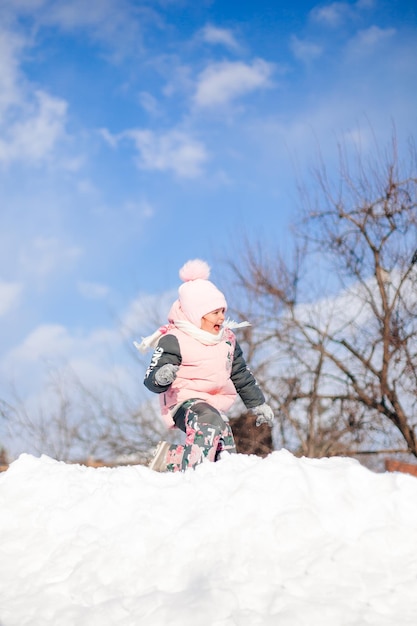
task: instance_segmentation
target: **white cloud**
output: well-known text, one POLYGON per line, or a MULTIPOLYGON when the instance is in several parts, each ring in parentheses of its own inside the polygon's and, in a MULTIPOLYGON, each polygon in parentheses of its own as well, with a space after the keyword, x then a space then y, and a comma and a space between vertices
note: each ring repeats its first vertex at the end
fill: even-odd
POLYGON ((16 161, 29 161, 36 162, 41 160, 51 153, 59 138, 64 134, 67 106, 63 100, 53 97, 44 91, 31 88, 20 71, 21 56, 30 43, 19 35, 11 31, 0 30, 0 163, 7 164, 16 161))
MULTIPOLYGON (((10 393, 9 385, 18 391, 18 396, 28 408, 35 411, 40 406, 48 406, 51 399, 51 384, 55 380, 59 383, 65 383, 65 377, 72 380, 78 379, 87 390, 117 388, 126 395, 138 393, 137 375, 132 367, 132 353, 134 349, 131 344, 132 330, 142 329, 153 322, 151 310, 146 304, 150 299, 146 297, 141 313, 137 302, 128 309, 121 324, 99 327, 87 332, 74 331, 62 324, 41 324, 29 332, 20 343, 0 357, 0 378, 6 398, 10 393)), ((11 399, 13 403, 17 399, 12 391, 11 399)), ((159 301, 155 295, 155 303, 159 301)), ((137 364, 138 356, 135 354, 137 364)), ((67 384, 64 389, 69 389, 67 384)))
POLYGON ((102 0, 99 2, 89 2, 87 3, 83 0, 60 1, 58 0, 50 4, 48 8, 47 14, 43 15, 43 20, 67 29, 71 29, 86 25, 104 25, 109 22, 114 25, 120 18, 113 0, 102 0))
POLYGON ((14 308, 18 301, 22 291, 22 285, 18 283, 14 282, 8 282, 0 280, 0 316, 7 314, 12 308, 14 308))
POLYGON ((255 59, 251 65, 241 62, 223 62, 212 64, 199 75, 194 101, 197 106, 202 107, 211 107, 224 104, 253 91, 270 86, 270 80, 273 70, 273 65, 261 59, 255 59))
POLYGON ((362 9, 370 9, 374 7, 376 3, 376 0, 357 0, 356 5, 357 8, 361 10, 362 9))
POLYGON ((356 17, 361 11, 373 8, 376 0, 358 0, 353 3, 335 1, 329 4, 315 7, 310 11, 310 16, 312 20, 330 27, 335 28, 345 23, 346 21, 356 17))
POLYGON ((45 324, 38 327, 26 337, 21 344, 11 351, 9 358, 13 361, 33 362, 41 359, 45 359, 61 357, 69 353, 73 345, 73 340, 64 326, 56 324, 45 324))
POLYGON ((312 42, 300 40, 298 37, 294 36, 291 38, 290 45, 291 49, 295 57, 305 63, 308 63, 320 57, 323 51, 322 46, 312 42))
POLYGON ((67 105, 63 100, 53 97, 42 91, 36 91, 34 104, 21 103, 20 119, 15 119, 11 124, 3 124, 0 130, 0 162, 7 163, 19 160, 26 161, 40 161, 50 154, 58 140, 63 136, 66 118, 67 105))
POLYGON ((84 178, 85 179, 81 178, 76 181, 76 187, 78 190, 80 194, 88 196, 96 196, 97 194, 97 187, 91 180, 84 178))
POLYGON ((80 281, 77 285, 78 290, 82 296, 88 299, 92 299, 96 300, 105 298, 109 292, 109 286, 98 283, 86 281, 80 281))
POLYGON ((396 30, 393 28, 389 28, 383 29, 374 25, 366 29, 359 31, 354 39, 350 43, 351 50, 354 52, 359 53, 372 50, 381 43, 390 39, 396 34, 396 30))
MULTIPOLYGON (((115 328, 109 328, 97 329, 89 334, 75 334, 62 324, 41 324, 32 330, 21 343, 11 350, 0 362, 0 366, 4 371, 29 372, 34 364, 33 381, 37 378, 41 370, 45 371, 63 366, 71 366, 75 363, 80 364, 84 363, 86 368, 98 366, 102 367, 101 372, 105 373, 110 365, 106 359, 113 350, 123 349, 124 343, 122 332, 115 328)), ((29 388, 31 381, 27 380, 29 388)), ((115 363, 111 363, 112 368, 115 363)))
POLYGON ((6 354, 0 361, 0 372, 6 398, 10 395, 7 385, 18 391, 18 397, 12 392, 10 399, 13 404, 21 401, 29 412, 35 415, 40 407, 52 406, 56 396, 54 389, 67 393, 71 390, 80 390, 80 384, 89 391, 108 389, 114 385, 126 394, 130 394, 129 383, 130 379, 130 388, 137 387, 137 379, 133 375, 122 333, 116 329, 101 329, 85 335, 73 334, 65 326, 58 324, 44 324, 37 327, 17 346, 6 354))
POLYGON ((174 130, 166 133, 158 133, 148 130, 132 130, 124 132, 122 136, 132 139, 139 153, 137 161, 139 167, 148 170, 171 171, 181 178, 195 178, 202 174, 204 166, 208 159, 208 154, 204 145, 184 132, 174 130))
POLYGON ((125 204, 124 209, 125 213, 131 217, 128 219, 134 219, 135 217, 139 217, 145 219, 150 219, 155 215, 155 210, 152 204, 146 199, 143 199, 138 202, 129 201, 125 204))
POLYGON ((110 32, 120 25, 127 26, 130 20, 129 9, 130 3, 123 0, 100 0, 100 2, 86 2, 84 0, 2 0, 3 8, 11 15, 17 16, 30 15, 38 25, 53 25, 66 30, 70 30, 82 27, 99 27, 103 31, 110 32))
POLYGON ((142 91, 139 95, 139 101, 143 109, 149 114, 153 116, 157 116, 161 115, 161 111, 160 106, 157 99, 153 95, 146 91, 142 91))
POLYGON ((160 21, 157 11, 143 2, 133 2, 129 0, 50 0, 44 10, 38 14, 38 20, 41 25, 56 27, 68 32, 84 31, 89 37, 98 42, 111 62, 119 63, 124 57, 131 57, 138 54, 144 49, 142 32, 146 24, 160 21))
POLYGON ((313 20, 331 27, 336 27, 341 25, 351 13, 352 7, 348 4, 344 2, 334 2, 324 6, 314 7, 310 14, 313 20))
POLYGON ((120 140, 120 135, 116 135, 111 133, 108 129, 104 128, 100 128, 98 132, 105 142, 113 148, 116 148, 118 144, 119 138, 120 140))
MULTIPOLYGON (((34 371, 27 381, 28 388, 49 363, 52 368, 64 365, 71 367, 79 374, 81 369, 97 368, 97 382, 100 378, 111 380, 110 372, 115 368, 124 368, 126 364, 130 365, 129 352, 126 348, 126 338, 132 339, 132 332, 147 334, 154 331, 157 326, 166 322, 166 314, 177 294, 171 291, 157 296, 146 295, 138 296, 121 315, 120 324, 98 327, 86 333, 75 332, 62 324, 41 324, 28 333, 21 342, 0 359, 0 370, 6 377, 9 372, 16 372, 26 378, 29 371, 34 371)), ((83 288, 103 288, 102 284, 84 283, 83 288)), ((26 386, 22 378, 22 387, 26 386)), ((141 338, 135 334, 134 338, 141 338)))
POLYGON ((32 12, 38 10, 43 7, 47 4, 48 0, 2 0, 2 8, 7 9, 11 12, 15 13, 26 12, 32 12))
POLYGON ((2 117, 9 107, 19 102, 20 92, 18 85, 19 75, 19 66, 18 57, 24 45, 23 41, 18 35, 0 29, 0 113, 2 117))
POLYGON ((81 249, 75 246, 68 246, 60 239, 53 237, 38 237, 33 240, 32 245, 27 245, 20 255, 19 260, 22 268, 29 275, 34 275, 38 278, 44 278, 54 273, 73 266, 82 254, 81 249))
POLYGON ((233 34, 230 30, 213 26, 209 24, 204 27, 201 32, 202 37, 204 41, 210 44, 218 45, 222 45, 232 50, 238 51, 240 47, 233 34))
POLYGON ((140 340, 141 336, 151 334, 162 324, 167 323, 167 316, 172 304, 178 296, 178 292, 175 289, 158 295, 149 295, 139 294, 137 298, 132 301, 124 313, 122 320, 123 327, 139 333, 135 338, 140 340))

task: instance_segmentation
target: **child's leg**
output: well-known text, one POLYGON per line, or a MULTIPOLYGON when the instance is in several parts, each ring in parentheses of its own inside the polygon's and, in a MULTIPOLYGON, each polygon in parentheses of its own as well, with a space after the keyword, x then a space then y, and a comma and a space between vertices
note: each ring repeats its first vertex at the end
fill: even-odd
POLYGON ((186 437, 184 446, 178 446, 172 445, 167 455, 167 465, 168 471, 183 471, 189 468, 194 467, 205 460, 212 461, 218 460, 220 452, 224 450, 231 452, 236 452, 234 440, 230 425, 224 420, 219 412, 209 404, 200 400, 196 400, 188 403, 185 409, 184 422, 186 437))
POLYGON ((224 451, 231 453, 236 453, 236 447, 234 438, 232 430, 230 425, 228 421, 223 420, 225 424, 225 430, 220 438, 218 446, 216 452, 215 461, 218 461, 220 458, 220 454, 224 451))

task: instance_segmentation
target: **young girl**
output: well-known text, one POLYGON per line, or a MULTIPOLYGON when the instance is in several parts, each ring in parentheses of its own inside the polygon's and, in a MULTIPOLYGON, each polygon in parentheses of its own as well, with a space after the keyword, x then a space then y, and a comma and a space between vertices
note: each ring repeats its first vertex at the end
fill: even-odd
POLYGON ((162 327, 136 347, 143 352, 149 347, 155 347, 151 362, 146 372, 144 384, 150 391, 160 394, 161 413, 167 427, 181 429, 186 435, 184 446, 160 442, 150 466, 155 471, 183 471, 205 461, 217 461, 222 451, 236 452, 234 438, 226 413, 238 394, 247 408, 257 415, 256 426, 266 423, 273 427, 273 413, 255 379, 246 364, 241 349, 231 328, 248 325, 225 321, 227 304, 223 294, 209 279, 210 269, 206 262, 196 259, 187 262, 180 270, 179 275, 183 282, 178 291, 179 296, 172 306, 168 316, 169 323, 162 327))

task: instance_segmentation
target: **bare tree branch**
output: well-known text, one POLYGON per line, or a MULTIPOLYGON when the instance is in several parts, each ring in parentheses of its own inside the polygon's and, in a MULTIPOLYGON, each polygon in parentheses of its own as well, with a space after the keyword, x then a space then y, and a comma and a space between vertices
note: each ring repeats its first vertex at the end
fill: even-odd
POLYGON ((416 152, 413 145, 404 167, 399 161, 397 144, 394 136, 389 152, 381 152, 367 162, 359 153, 353 170, 344 150, 340 150, 340 176, 336 184, 331 181, 323 163, 314 173, 320 196, 313 198, 304 193, 304 205, 295 233, 294 258, 289 260, 277 251, 273 259, 259 254, 259 247, 246 245, 242 259, 232 265, 241 288, 249 292, 258 330, 245 338, 251 345, 252 361, 260 363, 256 374, 273 399, 280 416, 280 441, 307 456, 360 452, 361 446, 398 449, 402 440, 413 455, 417 456, 416 414, 417 406, 417 201, 416 152), (327 276, 330 289, 323 289, 323 276, 327 276))

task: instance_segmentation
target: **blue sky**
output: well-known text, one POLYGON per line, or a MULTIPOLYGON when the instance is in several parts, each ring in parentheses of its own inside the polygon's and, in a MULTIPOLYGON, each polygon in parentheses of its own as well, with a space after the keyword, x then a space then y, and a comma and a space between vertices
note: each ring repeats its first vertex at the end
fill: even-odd
POLYGON ((400 143, 416 131, 417 25, 415 1, 363 0, 352 2, 202 1, 188 0, 1 0, 0 15, 0 369, 3 389, 11 380, 22 393, 36 395, 41 381, 40 364, 55 356, 82 365, 79 371, 101 378, 103 346, 109 341, 115 351, 121 326, 129 325, 138 335, 152 330, 145 308, 179 286, 178 269, 189 258, 202 257, 212 266, 212 279, 225 289, 223 264, 240 250, 244 236, 264 242, 266 247, 288 245, 290 223, 297 205, 296 183, 314 164, 319 150, 330 171, 334 166, 338 141, 350 149, 373 150, 375 143, 389 140, 394 123, 400 143))

